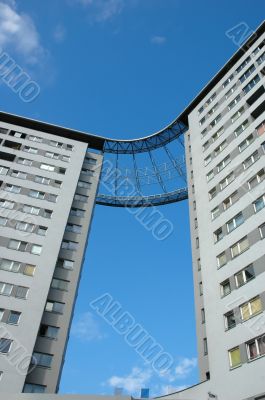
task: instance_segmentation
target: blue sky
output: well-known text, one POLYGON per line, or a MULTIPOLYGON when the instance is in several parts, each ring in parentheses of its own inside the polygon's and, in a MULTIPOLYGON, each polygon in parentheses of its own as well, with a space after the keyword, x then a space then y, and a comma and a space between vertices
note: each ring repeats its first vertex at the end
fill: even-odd
MULTIPOLYGON (((242 21, 254 30, 262 21, 263 0, 241 1, 141 0, 0 0, 0 44, 40 87, 40 95, 32 103, 25 103, 0 80, 0 109, 6 111, 111 137, 129 138, 143 136, 161 128, 174 119, 234 52, 238 48, 224 33, 242 21)), ((174 229, 168 240, 158 241, 126 210, 96 207, 92 229, 60 389, 61 393, 113 393, 113 387, 121 385, 128 393, 139 394, 140 387, 151 387, 151 395, 166 393, 169 388, 178 389, 197 382, 196 345, 187 202, 164 206, 160 211, 173 223, 174 229), (174 357, 174 365, 169 376, 159 376, 152 369, 89 305, 91 301, 107 292, 127 310, 164 349, 174 357)))

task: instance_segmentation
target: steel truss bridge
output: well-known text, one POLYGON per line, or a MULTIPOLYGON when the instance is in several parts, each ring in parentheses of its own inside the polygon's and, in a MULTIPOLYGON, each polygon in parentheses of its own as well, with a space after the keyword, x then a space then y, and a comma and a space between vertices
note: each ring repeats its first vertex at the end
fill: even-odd
POLYGON ((188 197, 186 178, 185 158, 184 153, 183 135, 187 131, 187 127, 184 123, 177 119, 164 129, 152 135, 137 139, 129 140, 117 140, 104 138, 103 151, 104 156, 100 182, 100 186, 96 201, 100 205, 116 207, 147 207, 163 205, 184 200, 188 197))

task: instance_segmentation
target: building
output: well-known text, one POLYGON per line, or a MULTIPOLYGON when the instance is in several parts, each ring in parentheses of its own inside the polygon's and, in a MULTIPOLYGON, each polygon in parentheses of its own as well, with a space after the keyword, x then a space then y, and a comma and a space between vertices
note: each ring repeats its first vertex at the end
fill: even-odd
MULTIPOLYGON (((162 397, 167 400, 260 400, 265 399, 265 249, 263 240, 265 235, 265 24, 264 22, 182 113, 177 120, 188 127, 185 137, 189 199, 198 348, 201 383, 191 388, 162 397)), ((62 364, 76 291, 99 178, 100 166, 97 174, 92 170, 101 164, 101 155, 92 153, 89 149, 104 150, 105 139, 2 113, 0 117, 1 125, 1 207, 6 213, 1 213, 1 293, 10 297, 1 296, 2 320, 1 328, 6 325, 11 333, 36 361, 39 366, 26 376, 19 373, 17 364, 10 362, 15 346, 1 334, 1 346, 9 356, 0 358, 3 391, 56 393, 62 364), (19 205, 15 215, 10 214, 15 202, 19 205), (23 221, 27 214, 33 219, 23 221), (58 336, 56 341, 50 340, 58 336)), ((52 398, 56 397, 43 394, 37 397, 52 398)), ((26 395, 27 400, 34 397, 26 395)))
POLYGON ((98 184, 102 155, 89 151, 88 144, 68 135, 59 134, 54 126, 50 134, 40 129, 31 129, 29 123, 23 125, 22 119, 9 124, 7 115, 0 118, 0 223, 1 227, 0 244, 0 306, 1 330, 0 347, 2 354, 0 360, 1 382, 1 392, 45 392, 53 393, 57 391, 77 291, 88 233, 91 223, 98 184), (27 365, 32 361, 38 365, 31 373, 27 374, 27 365))

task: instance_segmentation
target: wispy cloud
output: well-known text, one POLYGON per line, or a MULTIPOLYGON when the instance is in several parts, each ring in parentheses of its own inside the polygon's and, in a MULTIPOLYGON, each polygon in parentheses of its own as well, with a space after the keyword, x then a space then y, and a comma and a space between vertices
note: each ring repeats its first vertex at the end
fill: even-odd
POLYGON ((185 378, 188 376, 197 365, 197 359, 195 358, 183 358, 178 364, 175 369, 176 379, 185 378))
POLYGON ((87 312, 83 314, 82 314, 73 325, 71 330, 71 334, 75 337, 81 340, 86 341, 100 340, 104 338, 105 336, 101 331, 98 323, 92 313, 88 312, 87 312))
POLYGON ((120 14, 125 6, 125 0, 70 0, 72 4, 79 4, 86 8, 89 14, 90 19, 99 22, 103 22, 107 21, 120 14))
POLYGON ((134 367, 131 372, 127 375, 123 376, 112 376, 112 377, 108 379, 107 384, 112 387, 120 387, 127 391, 128 393, 133 394, 137 393, 139 396, 139 390, 147 385, 151 378, 153 374, 151 370, 150 369, 146 370, 141 369, 136 367, 134 367))
POLYGON ((167 40, 165 36, 154 36, 152 37, 151 38, 151 43, 158 45, 161 45, 165 44, 166 40, 167 40))
POLYGON ((15 0, 2 0, 0 3, 0 45, 4 50, 9 49, 14 50, 16 53, 24 58, 26 62, 33 64, 37 63, 39 59, 43 54, 44 50, 41 45, 39 35, 33 20, 27 13, 20 13, 17 9, 15 0))
POLYGON ((59 43, 63 42, 65 38, 66 34, 66 30, 64 26, 60 24, 58 24, 55 28, 53 34, 53 36, 56 42, 59 43))

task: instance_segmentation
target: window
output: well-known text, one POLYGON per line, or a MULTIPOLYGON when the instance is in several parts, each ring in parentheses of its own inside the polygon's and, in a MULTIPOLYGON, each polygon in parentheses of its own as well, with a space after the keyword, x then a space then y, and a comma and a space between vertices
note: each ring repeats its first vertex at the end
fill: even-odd
POLYGON ((231 252, 232 258, 234 258, 239 255, 243 252, 247 250, 249 248, 249 244, 247 236, 243 238, 238 242, 236 243, 230 248, 231 252))
POLYGON ((220 127, 222 128, 219 128, 217 132, 214 133, 212 137, 212 141, 214 142, 223 134, 225 130, 223 126, 220 127))
POLYGON ((238 73, 251 61, 251 57, 249 55, 239 66, 236 70, 237 74, 238 73))
POLYGON ((36 148, 31 147, 27 146, 24 146, 23 150, 26 152, 33 154, 37 154, 38 153, 38 149, 36 148))
POLYGON ((236 286, 239 287, 243 286, 245 284, 251 280, 255 278, 255 274, 254 269, 252 264, 251 264, 245 268, 236 274, 235 273, 235 278, 236 286))
POLYGON ((240 101, 240 94, 238 95, 229 103, 228 107, 229 111, 240 101))
POLYGON ((8 218, 0 217, 0 226, 5 226, 6 225, 8 220, 6 219, 8 218))
POLYGON ((45 157, 56 159, 59 159, 59 154, 51 152, 45 152, 45 157))
POLYGON ((234 173, 232 172, 224 178, 220 183, 220 189, 223 190, 235 179, 234 173))
POLYGON ((256 60, 259 66, 264 60, 265 62, 265 52, 263 52, 263 54, 256 60))
POLYGON ((9 250, 10 249, 21 251, 26 251, 27 246, 27 242, 15 240, 14 239, 10 239, 8 246, 9 250))
POLYGON ((231 232, 239 226, 244 222, 244 218, 242 212, 241 212, 238 214, 233 218, 229 221, 228 221, 226 225, 227 225, 227 230, 229 234, 231 232))
POLYGON ((15 204, 15 203, 1 199, 0 200, 0 207, 12 210, 14 208, 15 204))
POLYGON ((57 198, 58 196, 54 194, 49 194, 48 199, 48 201, 55 202, 57 201, 57 198))
POLYGON ((252 178, 252 179, 248 181, 248 185, 250 190, 254 188, 255 186, 261 182, 264 176, 264 171, 263 169, 259 171, 256 176, 252 178))
POLYGON ((4 353, 5 354, 9 353, 11 348, 12 342, 12 340, 4 338, 0 338, 0 353, 4 353))
POLYGON ((217 207, 216 207, 211 211, 211 215, 212 219, 213 220, 219 216, 220 214, 220 210, 218 205, 217 207))
POLYGON ((80 218, 84 217, 85 213, 85 211, 77 208, 72 207, 70 211, 70 215, 78 217, 82 217, 80 218))
POLYGON ((262 336, 257 338, 247 343, 247 348, 248 360, 253 360, 261 356, 265 355, 265 344, 264 335, 262 336))
POLYGON ((1 282, 0 283, 0 294, 3 295, 10 296, 13 289, 13 285, 7 283, 1 282))
POLYGON ((247 137, 244 141, 240 143, 238 147, 240 152, 242 152, 244 150, 253 142, 254 138, 252 134, 251 135, 247 137))
POLYGON ((225 82, 224 80, 223 87, 224 88, 231 82, 234 77, 232 73, 226 80, 225 82))
POLYGON ((58 336, 59 328, 57 327, 47 325, 43 324, 41 324, 39 332, 39 335, 45 337, 52 339, 56 339, 58 336))
POLYGON ((5 188, 3 189, 6 191, 18 194, 19 192, 20 194, 21 188, 21 187, 9 184, 6 184, 5 188))
POLYGON ((58 258, 60 259, 57 260, 56 267, 63 268, 69 270, 73 270, 73 268, 74 262, 70 260, 62 259, 58 258))
MULTIPOLYGON (((264 121, 256 127, 257 132, 260 137, 265 131, 265 121, 264 121)), ((0 167, 3 168, 5 167, 0 167)))
POLYGON ((216 92, 214 92, 208 99, 206 102, 206 106, 207 106, 212 103, 212 102, 215 98, 216 96, 216 92))
POLYGON ((261 298, 258 296, 254 298, 240 306, 240 309, 242 320, 245 321, 254 316, 262 311, 262 305, 261 298))
POLYGON ((40 167, 40 169, 52 172, 53 171, 55 171, 55 167, 47 164, 41 164, 40 167))
POLYGON ((63 240, 61 247, 63 249, 74 251, 77 250, 78 243, 76 242, 63 240))
POLYGON ((30 135, 27 139, 31 141, 34 141, 40 143, 42 142, 42 138, 36 136, 30 135))
POLYGON ((211 155, 207 156, 204 160, 204 165, 207 166, 211 161, 211 155))
POLYGON ((217 102, 209 111, 208 114, 209 116, 213 114, 217 109, 219 105, 217 102))
POLYGON ((42 246, 40 245, 33 244, 31 250, 31 254, 38 255, 40 255, 42 251, 42 246))
POLYGON ((29 214, 38 215, 39 215, 40 210, 41 209, 36 207, 25 205, 24 205, 22 210, 24 210, 22 211, 29 214))
POLYGON ((199 239, 200 238, 196 237, 196 247, 198 250, 199 246, 199 239))
POLYGON ((198 113, 201 114, 203 112, 204 108, 203 106, 198 109, 198 113))
POLYGON ((241 107, 231 118, 231 122, 233 123, 242 115, 244 111, 244 107, 241 107))
POLYGON ((264 196, 258 198, 253 204, 255 212, 257 212, 264 208, 265 204, 265 195, 262 195, 264 196))
POLYGON ((66 291, 68 290, 68 283, 70 282, 60 279, 53 278, 52 281, 51 286, 54 290, 55 289, 66 291))
POLYGON ((209 199, 212 200, 217 194, 217 188, 215 187, 209 191, 209 199))
POLYGON ((208 353, 208 349, 207 338, 204 338, 203 341, 204 355, 207 355, 208 353))
POLYGON ((262 240, 265 236, 265 224, 264 224, 260 226, 259 229, 260 235, 262 240))
POLYGON ((0 322, 1 322, 4 315, 4 311, 6 311, 4 309, 0 309, 0 322))
POLYGON ((64 303, 49 301, 48 300, 45 307, 45 311, 49 312, 58 313, 63 313, 64 305, 64 303))
POLYGON ((27 263, 23 272, 24 275, 30 276, 34 276, 36 266, 28 264, 27 263))
POLYGON ((200 295, 203 295, 203 285, 201 281, 199 284, 199 291, 200 295))
POLYGON ((66 231, 76 233, 81 233, 81 228, 83 228, 79 225, 73 224, 68 223, 66 227, 66 231))
POLYGON ((19 321, 21 314, 20 312, 12 311, 10 311, 7 321, 8 324, 15 324, 15 325, 19 323, 19 321))
POLYGON ((3 144, 3 146, 16 150, 20 150, 21 146, 21 144, 13 141, 7 140, 5 140, 3 144))
POLYGON ((203 139, 206 135, 207 133, 207 128, 205 128, 201 133, 203 139))
POLYGON ((231 287, 229 279, 226 280, 220 284, 221 293, 221 297, 224 297, 230 294, 231 292, 231 287))
POLYGON ((201 310, 201 319, 203 325, 205 322, 205 310, 203 307, 201 310))
POLYGON ((62 161, 69 162, 70 162, 70 157, 68 156, 63 155, 62 157, 62 161))
POLYGON ((237 191, 236 191, 233 193, 223 201, 223 206, 224 210, 226 210, 232 205, 235 203, 237 196, 237 191))
POLYGON ((32 160, 27 159, 23 158, 18 158, 17 161, 18 164, 26 165, 27 166, 31 166, 32 164, 32 160))
MULTIPOLYGON (((258 53, 261 49, 262 47, 263 49, 264 43, 265 42, 261 42, 258 47, 254 50, 252 54, 255 56, 257 53, 258 55, 258 53)), ((256 399, 254 400, 258 400, 260 399, 256 399)))
POLYGON ((53 211, 45 209, 43 213, 43 217, 46 218, 51 218, 51 217, 53 213, 53 211))
POLYGON ((43 200, 45 198, 45 194, 46 193, 35 190, 30 190, 28 195, 31 197, 43 200))
POLYGON ((87 202, 88 198, 88 196, 81 195, 79 194, 75 194, 74 196, 74 200, 81 202, 87 202))
POLYGON ((46 387, 42 385, 29 383, 25 383, 23 390, 23 393, 44 393, 45 391, 46 387))
POLYGON ((203 146, 203 151, 204 151, 209 147, 210 143, 210 141, 208 140, 203 144, 202 148, 203 146))
POLYGON ((232 368, 234 368, 240 365, 241 365, 241 356, 239 347, 236 347, 236 348, 229 350, 229 354, 230 366, 232 368))
POLYGON ((28 290, 30 290, 26 287, 18 286, 16 288, 15 297, 18 298, 25 299, 27 298, 28 290))
POLYGON ((256 68, 255 67, 253 63, 239 79, 242 84, 252 73, 253 73, 256 68))
POLYGON ((96 159, 86 156, 84 161, 89 164, 96 165, 97 161, 96 159))
POLYGON ((243 168, 246 169, 248 168, 253 164, 259 159, 259 156, 258 151, 255 151, 252 155, 247 158, 243 163, 243 168))
POLYGON ((27 179, 27 174, 23 172, 15 170, 14 169, 11 173, 11 176, 14 177, 21 179, 25 179, 23 180, 27 179))
POLYGON ((234 132, 236 137, 240 135, 247 127, 249 124, 248 118, 247 120, 246 120, 240 125, 236 128, 234 132))
POLYGON ((9 130, 1 127, 0 129, 0 133, 3 134, 7 134, 8 131, 9 130))
POLYGON ((63 147, 63 143, 51 140, 49 144, 54 147, 62 148, 63 147))
POLYGON ((223 252, 217 256, 217 262, 218 268, 220 268, 226 264, 227 260, 226 261, 226 256, 225 252, 223 252))
POLYGON ((247 94, 260 80, 260 78, 258 74, 243 88, 244 93, 247 94))
POLYGON ((197 266, 199 272, 201 269, 201 261, 199 257, 197 260, 197 266))
POLYGON ((210 123, 211 128, 212 128, 219 122, 221 118, 221 114, 218 114, 214 120, 210 123))
POLYGON ((236 325, 236 321, 235 316, 233 311, 229 311, 231 312, 226 313, 224 317, 225 317, 225 329, 228 330, 229 330, 235 327, 236 325))
POLYGON ((33 352, 32 362, 33 366, 34 364, 38 366, 46 367, 47 368, 51 367, 51 363, 52 363, 53 356, 49 354, 36 352, 33 352))
POLYGON ((89 176, 94 176, 94 171, 86 168, 82 168, 81 173, 86 175, 89 176))
POLYGON ((0 166, 0 174, 2 175, 6 175, 8 173, 9 169, 8 167, 0 166))
POLYGON ((235 84, 234 84, 231 89, 227 92, 226 92, 225 96, 227 100, 232 94, 233 94, 236 89, 237 85, 235 84))
POLYGON ((223 170, 230 162, 231 161, 230 159, 230 155, 226 156, 217 166, 217 171, 219 172, 223 170))
POLYGON ((40 176, 35 176, 34 181, 37 183, 48 185, 49 185, 50 181, 50 179, 40 176))
POLYGON ((46 235, 47 231, 47 227, 39 226, 36 233, 39 235, 44 236, 46 235))
POLYGON ((224 233, 222 229, 223 228, 221 228, 217 229, 214 233, 214 239, 215 243, 219 241, 224 237, 224 233))
POLYGON ((227 142, 226 140, 224 141, 214 150, 215 152, 215 156, 216 156, 222 152, 225 148, 227 146, 227 142))
POLYGON ((21 264, 18 262, 6 259, 2 259, 0 263, 0 269, 12 272, 18 272, 20 268, 21 264))
POLYGON ((16 228, 18 230, 28 232, 32 232, 34 228, 34 226, 35 225, 24 222, 18 222, 17 221, 15 229, 16 228))

